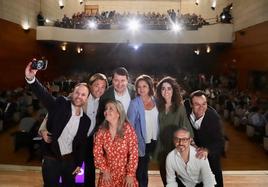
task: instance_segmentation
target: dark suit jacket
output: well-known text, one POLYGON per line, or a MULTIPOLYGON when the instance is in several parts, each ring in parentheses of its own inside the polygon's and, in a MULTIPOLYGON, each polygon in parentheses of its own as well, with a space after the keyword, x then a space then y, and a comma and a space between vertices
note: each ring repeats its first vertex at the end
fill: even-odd
MULTIPOLYGON (((222 122, 220 117, 216 111, 211 107, 209 105, 202 122, 200 129, 196 130, 193 126, 192 124, 191 124, 194 132, 194 138, 195 144, 199 147, 204 147, 208 149, 210 155, 215 155, 219 156, 221 155, 223 150, 224 150, 224 137, 223 133, 222 122)), ((186 99, 185 104, 187 115, 190 121, 191 122, 190 117, 192 110, 190 106, 190 101, 186 99)))
MULTIPOLYGON (((57 98, 55 98, 48 93, 46 89, 41 85, 37 79, 33 84, 30 84, 30 86, 33 92, 34 92, 38 99, 40 99, 43 104, 47 109, 49 113, 47 123, 47 130, 52 133, 52 143, 43 143, 43 155, 61 159, 61 155, 59 147, 58 141, 57 141, 66 125, 70 119, 72 112, 71 105, 71 101, 66 98, 61 96, 57 98)), ((84 159, 84 154, 86 142, 87 133, 90 126, 90 119, 84 112, 83 115, 80 119, 79 127, 76 135, 74 138, 72 147, 73 151, 73 155, 77 166, 81 166, 84 159)))
MULTIPOLYGON (((115 99, 114 91, 114 87, 112 86, 110 86, 105 92, 101 98, 100 99, 99 103, 98 112, 96 118, 96 123, 95 130, 97 129, 99 125, 103 122, 104 118, 104 114, 105 106, 106 102, 110 99, 115 99)), ((130 95, 131 100, 135 98, 136 94, 135 90, 135 86, 131 84, 128 84, 127 87, 128 91, 130 95)), ((128 112, 126 111, 125 111, 126 113, 128 112)))

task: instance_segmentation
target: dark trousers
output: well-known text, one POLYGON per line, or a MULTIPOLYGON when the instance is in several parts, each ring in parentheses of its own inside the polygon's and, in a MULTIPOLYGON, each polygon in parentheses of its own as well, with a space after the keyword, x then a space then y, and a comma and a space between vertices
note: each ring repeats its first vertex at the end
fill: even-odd
POLYGON ((42 165, 42 172, 44 184, 44 187, 56 187, 61 186, 59 181, 60 179, 60 175, 62 178, 62 186, 65 187, 74 187, 75 185, 75 175, 72 175, 72 173, 75 169, 76 167, 73 159, 68 159, 56 160, 58 159, 44 157, 42 165))
POLYGON ((93 136, 91 136, 87 138, 87 144, 85 154, 85 160, 84 177, 84 186, 87 187, 95 187, 95 167, 94 163, 93 146, 93 136))
POLYGON ((162 151, 164 152, 160 152, 158 156, 158 160, 160 175, 164 186, 168 185, 167 184, 166 179, 166 158, 168 154, 168 152, 164 151, 166 152, 162 151))
POLYGON ((223 187, 223 179, 221 165, 220 159, 220 155, 209 154, 208 157, 208 159, 212 172, 215 176, 216 181, 217 183, 216 187, 223 187))
POLYGON ((156 141, 154 140, 152 140, 151 143, 147 144, 146 143, 145 156, 141 157, 139 157, 138 166, 136 173, 137 178, 139 185, 139 187, 147 187, 148 185, 148 167, 150 159, 150 155, 154 152, 156 145, 156 141))

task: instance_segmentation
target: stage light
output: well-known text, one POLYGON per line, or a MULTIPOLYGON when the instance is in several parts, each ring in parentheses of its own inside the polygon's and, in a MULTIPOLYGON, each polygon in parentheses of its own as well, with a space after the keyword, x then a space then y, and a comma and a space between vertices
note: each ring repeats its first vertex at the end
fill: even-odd
POLYGON ((134 49, 136 51, 140 48, 142 44, 138 43, 128 43, 128 45, 129 47, 134 49))
POLYGON ((195 6, 196 4, 198 6, 199 4, 199 0, 196 0, 195 2, 195 6))
POLYGON ((210 46, 207 46, 206 51, 208 53, 212 52, 211 51, 211 50, 210 46))
POLYGON ((23 21, 21 25, 23 29, 24 30, 26 31, 30 29, 30 26, 28 21, 24 21, 24 23, 23 21))
POLYGON ((63 0, 60 0, 58 1, 60 9, 63 9, 64 7, 64 5, 63 0))
POLYGON ((139 30, 141 26, 138 20, 133 19, 129 21, 128 24, 128 29, 134 31, 138 31, 139 30))
POLYGON ((200 51, 201 50, 198 49, 194 50, 194 53, 197 55, 201 54, 200 53, 200 51))
POLYGON ((138 44, 134 44, 133 47, 135 50, 138 50, 140 46, 138 44))
POLYGON ((51 21, 50 20, 46 18, 45 21, 46 23, 50 23, 51 21))
POLYGON ((172 29, 174 32, 178 32, 182 30, 182 25, 177 23, 173 23, 172 25, 172 29))
POLYGON ((91 29, 96 29, 97 27, 97 25, 95 21, 89 21, 88 23, 88 27, 91 29))
POLYGON ((232 19, 231 10, 232 4, 229 5, 224 8, 223 9, 222 13, 220 15, 220 21, 223 23, 231 23, 232 19))
POLYGON ((79 47, 77 49, 77 53, 80 54, 83 50, 83 48, 79 47))
POLYGON ((67 43, 65 41, 61 46, 61 50, 64 51, 66 51, 67 47, 67 43))
POLYGON ((216 2, 217 4, 216 0, 212 0, 212 2, 211 9, 214 10, 215 10, 216 6, 216 2))

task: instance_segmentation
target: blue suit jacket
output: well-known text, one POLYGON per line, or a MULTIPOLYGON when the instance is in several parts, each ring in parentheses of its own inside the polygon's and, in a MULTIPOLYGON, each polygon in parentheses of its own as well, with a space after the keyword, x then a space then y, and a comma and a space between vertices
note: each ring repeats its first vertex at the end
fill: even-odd
MULTIPOLYGON (((143 102, 140 96, 137 96, 137 97, 132 100, 131 101, 128 110, 127 115, 130 122, 134 128, 138 139, 138 146, 139 156, 142 157, 145 155, 146 141, 146 134, 147 134, 146 130, 145 111, 143 102)), ((158 125, 159 127, 159 124, 158 125)))

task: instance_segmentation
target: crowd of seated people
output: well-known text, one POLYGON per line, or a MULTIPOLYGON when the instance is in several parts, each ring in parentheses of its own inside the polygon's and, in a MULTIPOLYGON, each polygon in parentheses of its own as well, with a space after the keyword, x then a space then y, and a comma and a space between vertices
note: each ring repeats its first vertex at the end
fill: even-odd
POLYGON ((73 14, 71 18, 65 15, 60 21, 59 19, 55 22, 54 26, 58 27, 80 29, 85 29, 89 28, 89 21, 94 22, 97 26, 98 29, 122 29, 126 28, 128 21, 134 18, 138 20, 142 26, 146 29, 157 30, 165 30, 170 29, 173 23, 180 23, 185 29, 190 30, 196 30, 204 25, 210 24, 203 18, 199 15, 194 14, 181 14, 178 10, 177 14, 173 9, 167 11, 167 14, 162 14, 157 12, 139 13, 141 12, 133 13, 127 12, 121 13, 114 11, 116 10, 111 11, 107 11, 92 13, 80 12, 73 14))
MULTIPOLYGON (((181 85, 188 90, 193 90, 200 89, 204 90, 208 97, 208 101, 209 105, 213 106, 223 118, 233 124, 235 128, 241 130, 245 131, 245 135, 251 139, 264 144, 265 151, 268 151, 268 142, 264 142, 268 140, 268 100, 266 96, 258 92, 252 91, 238 91, 237 88, 236 82, 233 76, 217 76, 201 74, 197 75, 193 74, 187 74, 183 77, 181 77, 181 85)), ((228 135, 225 139, 228 140, 228 135)))
POLYGON ((256 100, 256 96, 254 92, 244 91, 237 91, 236 89, 216 88, 211 88, 207 91, 208 95, 214 94, 214 99, 209 100, 211 105, 221 114, 222 114, 224 119, 230 122, 234 127, 236 129, 244 131, 247 136, 251 139, 264 144, 265 151, 268 151, 266 147, 265 138, 268 138, 268 101, 266 97, 262 96, 258 96, 258 99, 256 100))
MULTIPOLYGON (((265 98, 261 100, 255 95, 245 91, 237 91, 233 82, 234 82, 230 77, 188 73, 189 74, 180 74, 177 79, 181 86, 181 93, 184 93, 184 97, 193 90, 199 89, 204 90, 208 97, 208 103, 216 109, 226 120, 230 120, 235 126, 236 128, 240 127, 246 129, 250 124, 254 129, 254 136, 264 137, 268 136, 268 132, 265 131, 265 128, 268 124, 268 102, 265 98)), ((1 118, 0 131, 7 129, 12 124, 17 124, 21 121, 21 127, 25 126, 24 122, 31 118, 33 113, 38 115, 35 116, 35 122, 39 117, 36 116, 43 116, 46 112, 32 93, 26 88, 19 88, 12 91, 1 91, 0 98, 0 106, 1 118)), ((87 73, 82 74, 78 74, 68 77, 62 76, 51 82, 45 84, 48 89, 54 96, 61 95, 67 96, 71 89, 77 82, 85 81, 91 76, 87 73)), ((151 75, 155 82, 155 86, 162 76, 155 75, 151 75)), ((136 74, 131 74, 131 80, 135 80, 136 74)), ((27 131, 32 131, 28 127, 27 131)), ((32 126, 35 123, 31 122, 32 126)), ((108 78, 109 81, 112 78, 108 78)))
POLYGON ((39 102, 37 99, 28 88, 22 88, 20 87, 16 89, 10 90, 0 91, 0 109, 1 115, 0 132, 9 130, 12 126, 11 135, 13 139, 14 147, 15 152, 23 147, 27 148, 29 152, 29 156, 28 160, 31 160, 33 158, 36 151, 40 146, 38 140, 37 142, 34 138, 38 136, 38 129, 46 114, 47 113, 45 109, 39 102))

